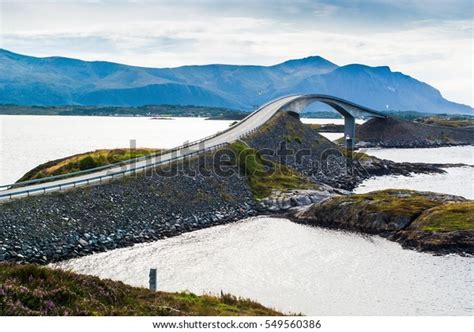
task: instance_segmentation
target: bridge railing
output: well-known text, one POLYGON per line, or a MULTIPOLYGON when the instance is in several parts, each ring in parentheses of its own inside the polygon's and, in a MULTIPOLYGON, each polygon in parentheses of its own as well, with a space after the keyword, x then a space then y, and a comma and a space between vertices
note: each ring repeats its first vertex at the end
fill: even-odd
POLYGON ((28 196, 39 193, 44 194, 53 189, 57 189, 60 191, 64 189, 68 189, 78 187, 82 185, 88 185, 94 183, 99 183, 133 174, 143 171, 149 168, 157 167, 163 164, 167 164, 203 153, 212 151, 221 148, 228 143, 223 143, 204 149, 195 151, 179 156, 174 157, 170 159, 160 161, 150 164, 115 172, 84 179, 74 180, 64 183, 43 186, 39 188, 27 189, 10 193, 0 194, 0 199, 4 198, 11 199, 20 196, 28 196))
POLYGON ((263 107, 268 104, 264 104, 256 111, 251 113, 236 124, 226 129, 197 140, 185 143, 181 145, 170 149, 166 149, 154 154, 147 155, 142 157, 131 159, 108 165, 101 166, 85 170, 65 174, 50 176, 42 178, 24 181, 8 184, 0 185, 0 189, 11 189, 28 185, 49 182, 62 179, 69 178, 92 173, 99 171, 120 167, 151 159, 170 153, 178 151, 191 146, 196 145, 218 136, 236 127, 246 121, 259 111, 263 107))
POLYGON ((66 174, 57 175, 36 179, 13 183, 12 184, 0 185, 0 188, 5 188, 9 189, 17 187, 25 186, 25 185, 41 183, 56 180, 73 177, 80 175, 88 174, 107 169, 110 169, 124 166, 143 161, 151 159, 186 148, 187 147, 198 144, 215 136, 215 135, 219 135, 223 132, 219 132, 217 133, 195 141, 186 143, 174 148, 168 149, 163 150, 157 153, 148 155, 141 157, 135 158, 120 162, 102 166, 96 167, 90 169, 79 171, 74 172, 66 174))
MULTIPOLYGON (((51 189, 57 189, 55 191, 74 188, 86 185, 101 183, 117 178, 118 178, 144 171, 150 168, 155 168, 161 165, 167 164, 200 154, 216 150, 225 146, 229 143, 221 143, 207 148, 201 149, 165 160, 161 160, 154 163, 119 171, 84 179, 74 180, 65 183, 46 185, 39 188, 27 189, 10 193, 0 194, 0 200, 7 199, 12 199, 23 196, 28 197, 34 195, 45 194, 54 190, 51 189)), ((237 140, 255 132, 260 126, 257 127, 238 136, 237 140)), ((176 148, 172 150, 180 150, 176 148)), ((185 145, 182 149, 188 145, 185 145)))
MULTIPOLYGON (((48 190, 57 189, 61 190, 82 185, 87 185, 96 182, 100 182, 112 179, 119 176, 123 176, 127 174, 136 173, 145 169, 158 166, 165 163, 170 163, 174 161, 216 149, 229 144, 223 143, 207 148, 199 149, 190 153, 169 159, 157 161, 158 162, 137 167, 87 178, 83 179, 75 180, 69 182, 48 185, 37 188, 27 189, 8 193, 0 194, 0 200, 7 198, 12 199, 19 196, 29 196, 33 194, 44 193, 48 192, 48 190)), ((46 182, 91 173, 102 170, 115 168, 131 164, 174 152, 196 145, 227 132, 233 129, 252 118, 256 114, 263 108, 269 104, 290 96, 283 96, 262 105, 257 111, 253 112, 236 124, 224 130, 192 142, 189 142, 177 147, 158 152, 159 153, 100 167, 68 174, 59 175, 5 185, 0 185, 0 188, 4 188, 11 189, 32 184, 46 182)), ((262 125, 259 125, 254 128, 238 136, 237 140, 256 131, 262 125)))

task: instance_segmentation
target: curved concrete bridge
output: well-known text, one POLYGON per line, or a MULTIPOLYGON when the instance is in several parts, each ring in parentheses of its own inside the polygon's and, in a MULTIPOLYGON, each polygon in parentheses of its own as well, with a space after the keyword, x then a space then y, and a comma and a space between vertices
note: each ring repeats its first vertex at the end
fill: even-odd
POLYGON ((138 159, 117 165, 112 165, 66 175, 62 175, 19 183, 0 186, 0 201, 63 190, 84 185, 97 184, 115 178, 143 171, 150 168, 165 164, 207 151, 219 148, 235 141, 257 129, 279 111, 288 111, 300 113, 311 103, 320 102, 327 104, 343 115, 345 120, 345 130, 346 148, 352 150, 355 142, 355 117, 360 116, 385 118, 384 114, 339 98, 326 95, 307 94, 305 95, 294 95, 278 98, 262 106, 257 110, 235 125, 224 131, 203 139, 166 151, 161 154, 138 159))

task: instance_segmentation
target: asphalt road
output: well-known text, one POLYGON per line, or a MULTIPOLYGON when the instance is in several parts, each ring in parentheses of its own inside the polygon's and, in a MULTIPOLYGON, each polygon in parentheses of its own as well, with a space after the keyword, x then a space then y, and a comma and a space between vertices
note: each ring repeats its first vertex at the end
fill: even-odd
POLYGON ((107 181, 107 178, 98 180, 98 177, 105 177, 113 173, 119 173, 114 176, 114 179, 125 175, 120 172, 142 167, 149 168, 154 164, 161 161, 165 164, 171 161, 193 152, 203 151, 224 144, 231 143, 237 140, 242 136, 266 123, 269 119, 285 105, 291 101, 300 97, 299 94, 278 99, 266 104, 253 113, 251 116, 243 120, 228 130, 220 134, 205 140, 197 144, 193 144, 181 149, 145 160, 133 163, 110 168, 99 171, 52 181, 27 185, 0 191, 0 201, 12 198, 17 198, 63 190, 82 185, 95 184, 101 181, 107 181))

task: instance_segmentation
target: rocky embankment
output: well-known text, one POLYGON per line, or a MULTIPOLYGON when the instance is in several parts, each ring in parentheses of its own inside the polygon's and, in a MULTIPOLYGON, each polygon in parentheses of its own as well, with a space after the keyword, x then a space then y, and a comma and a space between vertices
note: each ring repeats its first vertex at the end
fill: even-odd
POLYGON ((474 127, 451 127, 434 124, 428 124, 405 120, 390 117, 385 119, 378 118, 374 118, 361 125, 356 127, 357 146, 362 147, 406 148, 423 148, 462 145, 470 145, 474 144, 474 127))
POLYGON ((386 190, 364 194, 337 196, 319 202, 305 208, 291 209, 287 216, 296 222, 311 225, 380 235, 389 239, 400 243, 403 247, 441 254, 453 253, 474 255, 474 203, 458 196, 439 194, 428 192, 419 192, 407 190, 386 190))
POLYGON ((342 190, 338 190, 331 187, 322 185, 317 189, 297 189, 285 191, 284 192, 276 190, 272 191, 271 195, 261 200, 257 206, 257 210, 262 213, 268 213, 273 214, 284 213, 294 208, 308 206, 312 204, 321 202, 335 196, 349 194, 349 192, 342 190))
POLYGON ((350 162, 343 149, 319 134, 317 130, 301 122, 298 117, 291 113, 282 112, 276 115, 256 132, 243 139, 248 145, 264 154, 267 159, 287 166, 301 173, 315 183, 328 185, 334 188, 346 190, 352 190, 363 181, 373 176, 390 175, 407 175, 411 173, 445 173, 439 165, 435 165, 420 163, 399 163, 388 160, 384 160, 361 153, 354 153, 353 158, 350 162))
MULTIPOLYGON (((155 172, 119 179, 100 185, 51 194, 20 199, 0 204, 0 261, 32 262, 41 264, 73 258, 98 252, 178 235, 190 231, 238 220, 256 214, 255 202, 244 177, 236 175, 227 178, 201 172, 191 174, 182 170, 175 176, 164 176, 155 172)), ((191 161, 190 170, 205 164, 203 159, 191 161)))

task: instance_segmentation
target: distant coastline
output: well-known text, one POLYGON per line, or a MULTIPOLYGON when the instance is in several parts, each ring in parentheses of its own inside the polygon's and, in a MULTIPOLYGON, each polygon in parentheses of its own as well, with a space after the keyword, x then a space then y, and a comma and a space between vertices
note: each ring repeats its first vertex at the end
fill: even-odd
MULTIPOLYGON (((150 105, 134 107, 122 106, 94 106, 72 105, 43 106, 39 105, 28 105, 0 104, 0 115, 47 115, 70 116, 101 116, 124 117, 147 117, 165 119, 173 117, 193 117, 204 118, 214 120, 240 120, 247 116, 249 112, 236 109, 218 107, 186 105, 150 105)), ((415 120, 423 118, 436 118, 452 120, 473 120, 474 116, 463 114, 441 114, 410 111, 385 111, 387 115, 407 120, 415 120)), ((337 119, 343 117, 335 111, 312 111, 300 114, 301 118, 337 119)))
POLYGON ((188 106, 172 105, 151 105, 136 107, 97 106, 64 105, 58 106, 41 106, 11 105, 5 104, 0 106, 0 115, 48 115, 71 116, 104 116, 127 117, 146 117, 159 118, 182 117, 195 117, 230 120, 238 120, 244 118, 248 113, 237 110, 225 108, 187 105, 188 106))

